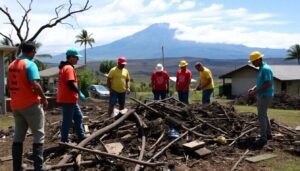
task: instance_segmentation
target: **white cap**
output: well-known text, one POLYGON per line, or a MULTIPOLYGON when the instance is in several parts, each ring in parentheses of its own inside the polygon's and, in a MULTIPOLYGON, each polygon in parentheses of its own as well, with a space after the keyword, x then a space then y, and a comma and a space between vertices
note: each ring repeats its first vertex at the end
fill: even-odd
POLYGON ((159 63, 158 63, 156 67, 156 71, 161 72, 164 70, 163 65, 159 63))

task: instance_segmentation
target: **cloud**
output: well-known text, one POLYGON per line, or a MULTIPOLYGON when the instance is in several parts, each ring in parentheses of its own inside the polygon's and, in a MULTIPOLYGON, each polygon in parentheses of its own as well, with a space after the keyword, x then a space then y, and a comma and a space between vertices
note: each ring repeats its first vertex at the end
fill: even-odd
POLYGON ((191 0, 187 0, 185 1, 177 7, 179 8, 177 9, 181 10, 185 10, 194 8, 196 5, 197 4, 193 1, 191 0))

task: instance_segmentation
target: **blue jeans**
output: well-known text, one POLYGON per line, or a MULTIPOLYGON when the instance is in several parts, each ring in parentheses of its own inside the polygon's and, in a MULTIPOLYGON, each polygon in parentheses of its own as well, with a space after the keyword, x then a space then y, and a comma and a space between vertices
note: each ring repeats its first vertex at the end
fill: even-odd
POLYGON ((125 92, 123 93, 119 93, 115 91, 111 91, 110 93, 109 102, 110 105, 115 105, 118 101, 119 105, 124 105, 125 103, 125 92))
POLYGON ((74 125, 77 136, 79 141, 83 139, 84 137, 83 120, 83 116, 80 108, 78 104, 76 103, 62 103, 61 105, 63 112, 63 119, 61 127, 61 142, 68 142, 68 135, 69 129, 72 123, 72 119, 74 121, 74 125))
POLYGON ((202 93, 202 104, 209 104, 210 102, 210 98, 212 94, 214 89, 205 89, 207 90, 203 90, 202 93))
POLYGON ((161 99, 159 98, 164 99, 167 97, 167 90, 154 90, 153 92, 154 96, 154 100, 159 100, 161 99))
POLYGON ((187 104, 189 104, 189 91, 178 91, 178 95, 179 101, 183 102, 187 104))

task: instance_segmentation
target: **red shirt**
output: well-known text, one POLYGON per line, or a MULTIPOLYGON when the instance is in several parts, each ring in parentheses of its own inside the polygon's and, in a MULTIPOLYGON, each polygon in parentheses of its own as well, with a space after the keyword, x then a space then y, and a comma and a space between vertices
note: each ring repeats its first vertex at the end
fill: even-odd
POLYGON ((154 85, 154 90, 167 90, 168 88, 169 75, 168 75, 167 71, 165 71, 159 72, 155 71, 152 73, 151 80, 154 85))
POLYGON ((75 85, 77 86, 78 84, 77 76, 74 68, 70 65, 65 65, 61 70, 60 68, 59 75, 58 85, 57 96, 57 102, 60 103, 77 103, 78 99, 78 93, 70 89, 67 84, 68 81, 73 80, 75 85))
POLYGON ((10 103, 12 110, 18 110, 26 108, 35 103, 40 103, 40 98, 36 92, 34 90, 31 85, 26 73, 26 60, 24 59, 16 59, 9 65, 8 72, 8 83, 10 91, 11 99, 11 103, 10 103))
POLYGON ((189 85, 191 81, 192 77, 192 74, 190 70, 186 69, 187 70, 183 70, 179 69, 176 75, 177 82, 176 80, 177 84, 177 87, 178 91, 182 91, 189 90, 189 85))

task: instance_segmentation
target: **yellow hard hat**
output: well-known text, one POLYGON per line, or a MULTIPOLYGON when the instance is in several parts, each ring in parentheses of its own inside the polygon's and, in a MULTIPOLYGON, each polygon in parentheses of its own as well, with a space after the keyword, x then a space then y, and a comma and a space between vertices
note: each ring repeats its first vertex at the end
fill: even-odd
POLYGON ((188 64, 189 63, 184 60, 182 60, 181 62, 180 60, 179 67, 184 67, 188 65, 188 64))
POLYGON ((257 51, 255 51, 250 54, 250 58, 248 62, 252 62, 263 57, 264 56, 261 52, 257 51))

